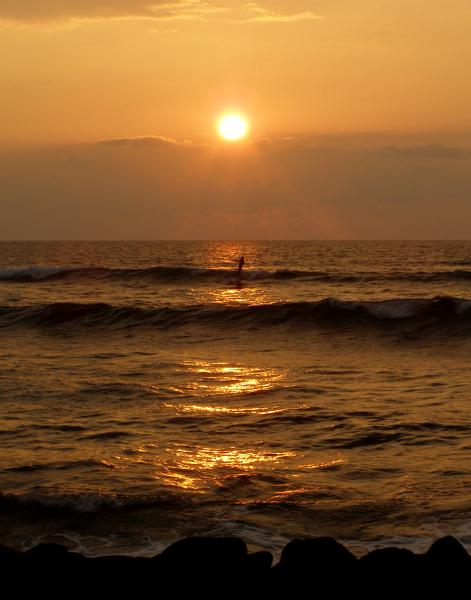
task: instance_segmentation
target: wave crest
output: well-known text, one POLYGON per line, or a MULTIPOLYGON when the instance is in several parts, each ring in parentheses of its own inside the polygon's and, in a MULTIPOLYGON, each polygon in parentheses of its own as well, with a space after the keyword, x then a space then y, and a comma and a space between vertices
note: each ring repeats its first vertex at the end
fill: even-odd
POLYGON ((27 492, 23 494, 12 494, 0 492, 0 509, 21 510, 31 511, 31 509, 80 513, 97 513, 105 511, 131 509, 145 507, 162 507, 191 505, 197 503, 197 499, 179 494, 158 494, 150 496, 136 496, 121 494, 106 494, 98 492, 66 493, 57 492, 54 490, 45 489, 32 492, 27 492))
POLYGON ((115 306, 105 303, 56 303, 34 306, 18 307, 0 306, 0 328, 29 327, 46 327, 93 328, 100 327, 105 329, 142 328, 147 329, 152 328, 167 329, 189 325, 233 327, 271 327, 285 325, 308 327, 323 326, 333 328, 337 326, 385 326, 390 327, 400 324, 446 328, 451 323, 459 323, 463 332, 468 331, 463 325, 471 325, 471 301, 452 297, 439 297, 430 299, 395 299, 380 301, 346 301, 333 298, 310 302, 295 302, 255 305, 226 306, 217 304, 203 304, 194 306, 146 308, 131 306, 115 306))
MULTIPOLYGON (((176 283, 217 283, 226 284, 234 280, 237 272, 233 269, 218 269, 183 266, 159 266, 144 268, 72 267, 46 266, 32 266, 20 268, 0 268, 0 282, 9 283, 37 283, 57 280, 70 282, 87 280, 132 281, 167 284, 176 283)), ((466 280, 471 279, 471 271, 460 268, 459 269, 429 272, 370 272, 348 273, 321 271, 291 270, 292 269, 264 270, 246 269, 243 275, 245 282, 280 282, 294 280, 323 283, 363 283, 379 281, 389 281, 429 283, 466 280)))

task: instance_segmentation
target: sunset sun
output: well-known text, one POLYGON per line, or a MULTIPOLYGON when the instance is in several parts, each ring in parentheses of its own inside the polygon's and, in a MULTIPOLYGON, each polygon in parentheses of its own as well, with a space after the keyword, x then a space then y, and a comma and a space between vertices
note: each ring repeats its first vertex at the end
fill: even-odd
POLYGON ((237 141, 242 139, 247 136, 249 128, 248 122, 246 118, 239 114, 225 114, 218 122, 218 131, 220 136, 227 141, 237 141))

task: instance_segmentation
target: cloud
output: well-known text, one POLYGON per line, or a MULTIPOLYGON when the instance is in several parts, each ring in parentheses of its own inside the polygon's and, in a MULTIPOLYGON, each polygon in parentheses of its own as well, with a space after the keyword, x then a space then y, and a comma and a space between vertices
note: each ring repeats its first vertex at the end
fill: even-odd
POLYGON ((318 20, 324 18, 310 11, 291 13, 283 13, 261 6, 256 3, 249 3, 245 6, 252 15, 242 20, 243 22, 252 23, 294 23, 304 21, 318 20))
POLYGON ((462 159, 471 156, 471 151, 467 149, 456 147, 432 144, 430 145, 411 146, 407 147, 389 146, 377 150, 378 153, 386 157, 421 159, 462 159))
MULTIPOLYGON (((138 137, 116 138, 106 139, 98 142, 94 142, 93 145, 102 146, 140 146, 149 147, 168 146, 177 145, 181 143, 174 139, 161 136, 136 136, 138 137)), ((188 143, 187 141, 182 143, 188 143)))
MULTIPOLYGON (((147 0, 0 0, 0 18, 23 22, 32 22, 78 18, 89 18, 112 17, 130 15, 152 16, 151 2, 147 0)), ((152 0, 152 4, 159 4, 159 0, 152 0)))
POLYGON ((39 23, 44 22, 89 19, 110 19, 137 18, 162 21, 183 20, 196 20, 225 12, 227 8, 220 5, 202 0, 40 0, 0 0, 0 19, 24 23, 39 23))
POLYGON ((358 136, 356 149, 348 136, 329 139, 303 138, 275 138, 239 148, 222 144, 196 144, 153 136, 107 140, 73 146, 4 152, 0 156, 0 174, 2 205, 0 239, 262 239, 358 238, 362 239, 447 238, 468 238, 471 234, 471 154, 468 146, 461 148, 465 156, 460 160, 450 160, 452 146, 436 145, 399 145, 393 137, 387 145, 364 147, 364 136, 358 136), (384 147, 395 148, 394 152, 384 152, 384 147))
POLYGON ((298 12, 284 12, 268 8, 257 3, 249 3, 238 6, 229 0, 36 0, 0 0, 0 20, 16 23, 33 25, 53 22, 82 21, 105 19, 139 19, 152 21, 203 21, 216 19, 239 23, 292 23, 322 18, 310 11, 298 12))
POLYGON ((162 21, 180 21, 178 20, 202 21, 212 17, 216 17, 230 10, 225 6, 216 4, 202 0, 178 0, 173 2, 165 3, 159 6, 155 4, 152 8, 152 14, 153 18, 162 21))

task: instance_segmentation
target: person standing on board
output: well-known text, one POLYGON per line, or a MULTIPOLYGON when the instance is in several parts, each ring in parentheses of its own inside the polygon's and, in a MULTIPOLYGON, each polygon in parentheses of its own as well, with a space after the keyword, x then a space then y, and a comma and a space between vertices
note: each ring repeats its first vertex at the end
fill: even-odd
POLYGON ((241 282, 243 266, 244 266, 245 262, 244 256, 242 255, 239 260, 238 262, 237 281, 237 287, 240 288, 241 286, 241 282))
POLYGON ((238 263, 238 278, 241 278, 243 266, 244 266, 245 262, 244 256, 241 256, 238 263))

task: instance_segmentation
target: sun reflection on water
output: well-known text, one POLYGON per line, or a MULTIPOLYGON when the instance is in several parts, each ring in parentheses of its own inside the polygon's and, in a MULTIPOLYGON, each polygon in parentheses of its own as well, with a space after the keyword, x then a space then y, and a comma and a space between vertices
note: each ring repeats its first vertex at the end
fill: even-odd
POLYGON ((264 415, 279 414, 286 411, 284 408, 278 407, 269 407, 265 406, 255 407, 241 407, 233 408, 221 406, 212 406, 196 404, 183 404, 176 407, 169 403, 164 403, 165 408, 176 408, 178 412, 184 413, 203 414, 229 414, 238 415, 251 414, 264 415))
POLYGON ((232 476, 252 473, 262 464, 268 464, 279 465, 283 460, 295 458, 297 453, 291 451, 281 452, 265 451, 253 448, 242 450, 234 447, 225 449, 200 446, 192 448, 179 446, 165 448, 169 458, 157 467, 155 478, 163 481, 167 484, 177 487, 183 490, 189 490, 203 493, 210 486, 221 486, 227 478, 232 476))
POLYGON ((229 493, 233 496, 231 501, 239 505, 258 503, 280 504, 287 501, 300 504, 312 501, 312 497, 322 491, 322 485, 315 484, 308 474, 315 470, 328 471, 338 468, 346 461, 340 458, 314 463, 303 463, 304 453, 290 450, 276 450, 264 448, 262 443, 256 446, 244 447, 231 446, 226 448, 213 446, 182 444, 178 443, 162 445, 152 443, 133 449, 128 449, 120 455, 115 455, 111 463, 115 469, 144 469, 150 479, 177 492, 205 495, 217 492, 229 493), (250 482, 258 482, 254 488, 250 482), (271 483, 266 487, 267 478, 271 483))
MULTIPOLYGON (((334 469, 343 461, 337 459, 327 462, 314 462, 302 452, 293 451, 283 444, 270 449, 262 442, 248 446, 244 444, 225 447, 210 446, 196 437, 194 446, 188 443, 175 443, 149 444, 142 458, 149 468, 149 474, 156 481, 177 491, 201 494, 224 493, 234 495, 232 502, 243 504, 249 494, 251 502, 281 503, 291 499, 303 499, 312 489, 308 482, 310 475, 313 471, 334 469), (275 478, 267 484, 266 476, 275 478), (246 477, 251 479, 248 487, 246 477)), ((152 391, 164 400, 161 405, 164 409, 193 418, 188 422, 195 429, 199 416, 213 419, 245 416, 249 420, 257 421, 257 417, 297 411, 307 408, 306 404, 291 400, 283 404, 275 395, 279 390, 286 390, 291 387, 288 369, 281 367, 246 366, 223 361, 198 359, 182 361, 175 366, 170 386, 166 387, 153 386, 152 391), (258 394, 263 394, 264 402, 258 402, 258 394)), ((232 421, 236 424, 242 422, 236 418, 232 421)))
MULTIPOLYGON (((185 396, 202 397, 221 395, 231 396, 235 395, 265 393, 280 387, 282 381, 286 380, 286 373, 280 369, 270 368, 264 369, 251 367, 235 366, 224 363, 201 361, 183 361, 178 372, 182 378, 192 378, 189 382, 168 387, 167 391, 185 396)), ((157 385, 150 388, 156 393, 160 394, 161 390, 157 385)))
POLYGON ((249 305, 259 305, 273 303, 273 297, 271 297, 259 287, 250 287, 243 283, 241 285, 231 288, 215 289, 210 291, 209 296, 210 301, 215 304, 232 305, 236 304, 249 305))

